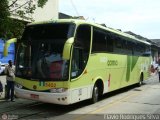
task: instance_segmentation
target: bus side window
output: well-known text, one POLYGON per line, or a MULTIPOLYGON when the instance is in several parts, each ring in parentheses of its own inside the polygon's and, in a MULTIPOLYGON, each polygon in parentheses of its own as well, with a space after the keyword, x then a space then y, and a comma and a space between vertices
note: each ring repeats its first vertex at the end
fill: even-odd
POLYGON ((113 52, 113 41, 114 41, 108 34, 107 36, 107 52, 113 52))

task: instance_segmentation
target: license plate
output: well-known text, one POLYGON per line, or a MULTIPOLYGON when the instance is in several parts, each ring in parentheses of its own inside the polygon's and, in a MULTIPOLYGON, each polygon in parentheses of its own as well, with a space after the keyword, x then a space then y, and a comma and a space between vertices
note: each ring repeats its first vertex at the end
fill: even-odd
POLYGON ((30 93, 30 97, 34 99, 39 99, 39 95, 31 94, 30 93))

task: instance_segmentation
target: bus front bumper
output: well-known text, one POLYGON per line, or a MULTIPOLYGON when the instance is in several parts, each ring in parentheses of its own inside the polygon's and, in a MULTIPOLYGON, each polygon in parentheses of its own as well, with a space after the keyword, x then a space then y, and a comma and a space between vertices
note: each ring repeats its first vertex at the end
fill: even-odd
POLYGON ((21 98, 33 100, 38 101, 49 103, 59 104, 63 105, 67 105, 71 103, 69 102, 70 100, 68 96, 69 96, 67 91, 63 93, 57 93, 41 92, 33 91, 21 89, 17 87, 15 87, 15 94, 16 96, 21 98))

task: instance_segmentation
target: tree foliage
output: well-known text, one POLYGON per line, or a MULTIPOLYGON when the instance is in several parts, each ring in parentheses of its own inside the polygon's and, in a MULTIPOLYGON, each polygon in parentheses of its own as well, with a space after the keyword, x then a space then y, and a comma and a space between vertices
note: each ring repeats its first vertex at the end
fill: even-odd
POLYGON ((38 0, 38 7, 43 7, 46 3, 48 0, 38 0))
POLYGON ((7 10, 8 5, 8 1, 6 0, 1 0, 0 5, 0 39, 2 35, 3 39, 4 38, 8 36, 9 33, 6 31, 9 29, 10 21, 8 17, 9 15, 10 17, 10 13, 8 9, 7 10))
POLYGON ((13 37, 20 38, 24 28, 27 22, 24 21, 32 21, 32 13, 33 15, 35 8, 36 10, 36 4, 39 7, 43 7, 46 3, 49 0, 1 0, 0 5, 0 38, 6 39, 13 38, 13 37))

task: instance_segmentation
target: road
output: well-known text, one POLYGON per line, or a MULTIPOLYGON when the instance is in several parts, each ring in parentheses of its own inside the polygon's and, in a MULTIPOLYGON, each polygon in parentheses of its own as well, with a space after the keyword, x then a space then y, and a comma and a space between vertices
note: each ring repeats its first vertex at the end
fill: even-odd
MULTIPOLYGON (((132 86, 128 88, 123 89, 104 95, 100 100, 100 101, 94 104, 90 104, 89 101, 85 101, 71 105, 67 106, 51 104, 28 100, 18 98, 17 97, 16 102, 9 102, 5 101, 2 97, 0 100, 0 119, 8 117, 10 119, 22 119, 26 120, 30 119, 47 120, 92 120, 116 119, 118 120, 121 119, 138 119, 136 118, 142 119, 159 120, 160 118, 160 84, 158 80, 158 76, 154 75, 149 79, 145 81, 143 86, 141 87, 132 86)), ((3 82, 4 85, 5 83, 4 77, 0 77, 3 82)))

